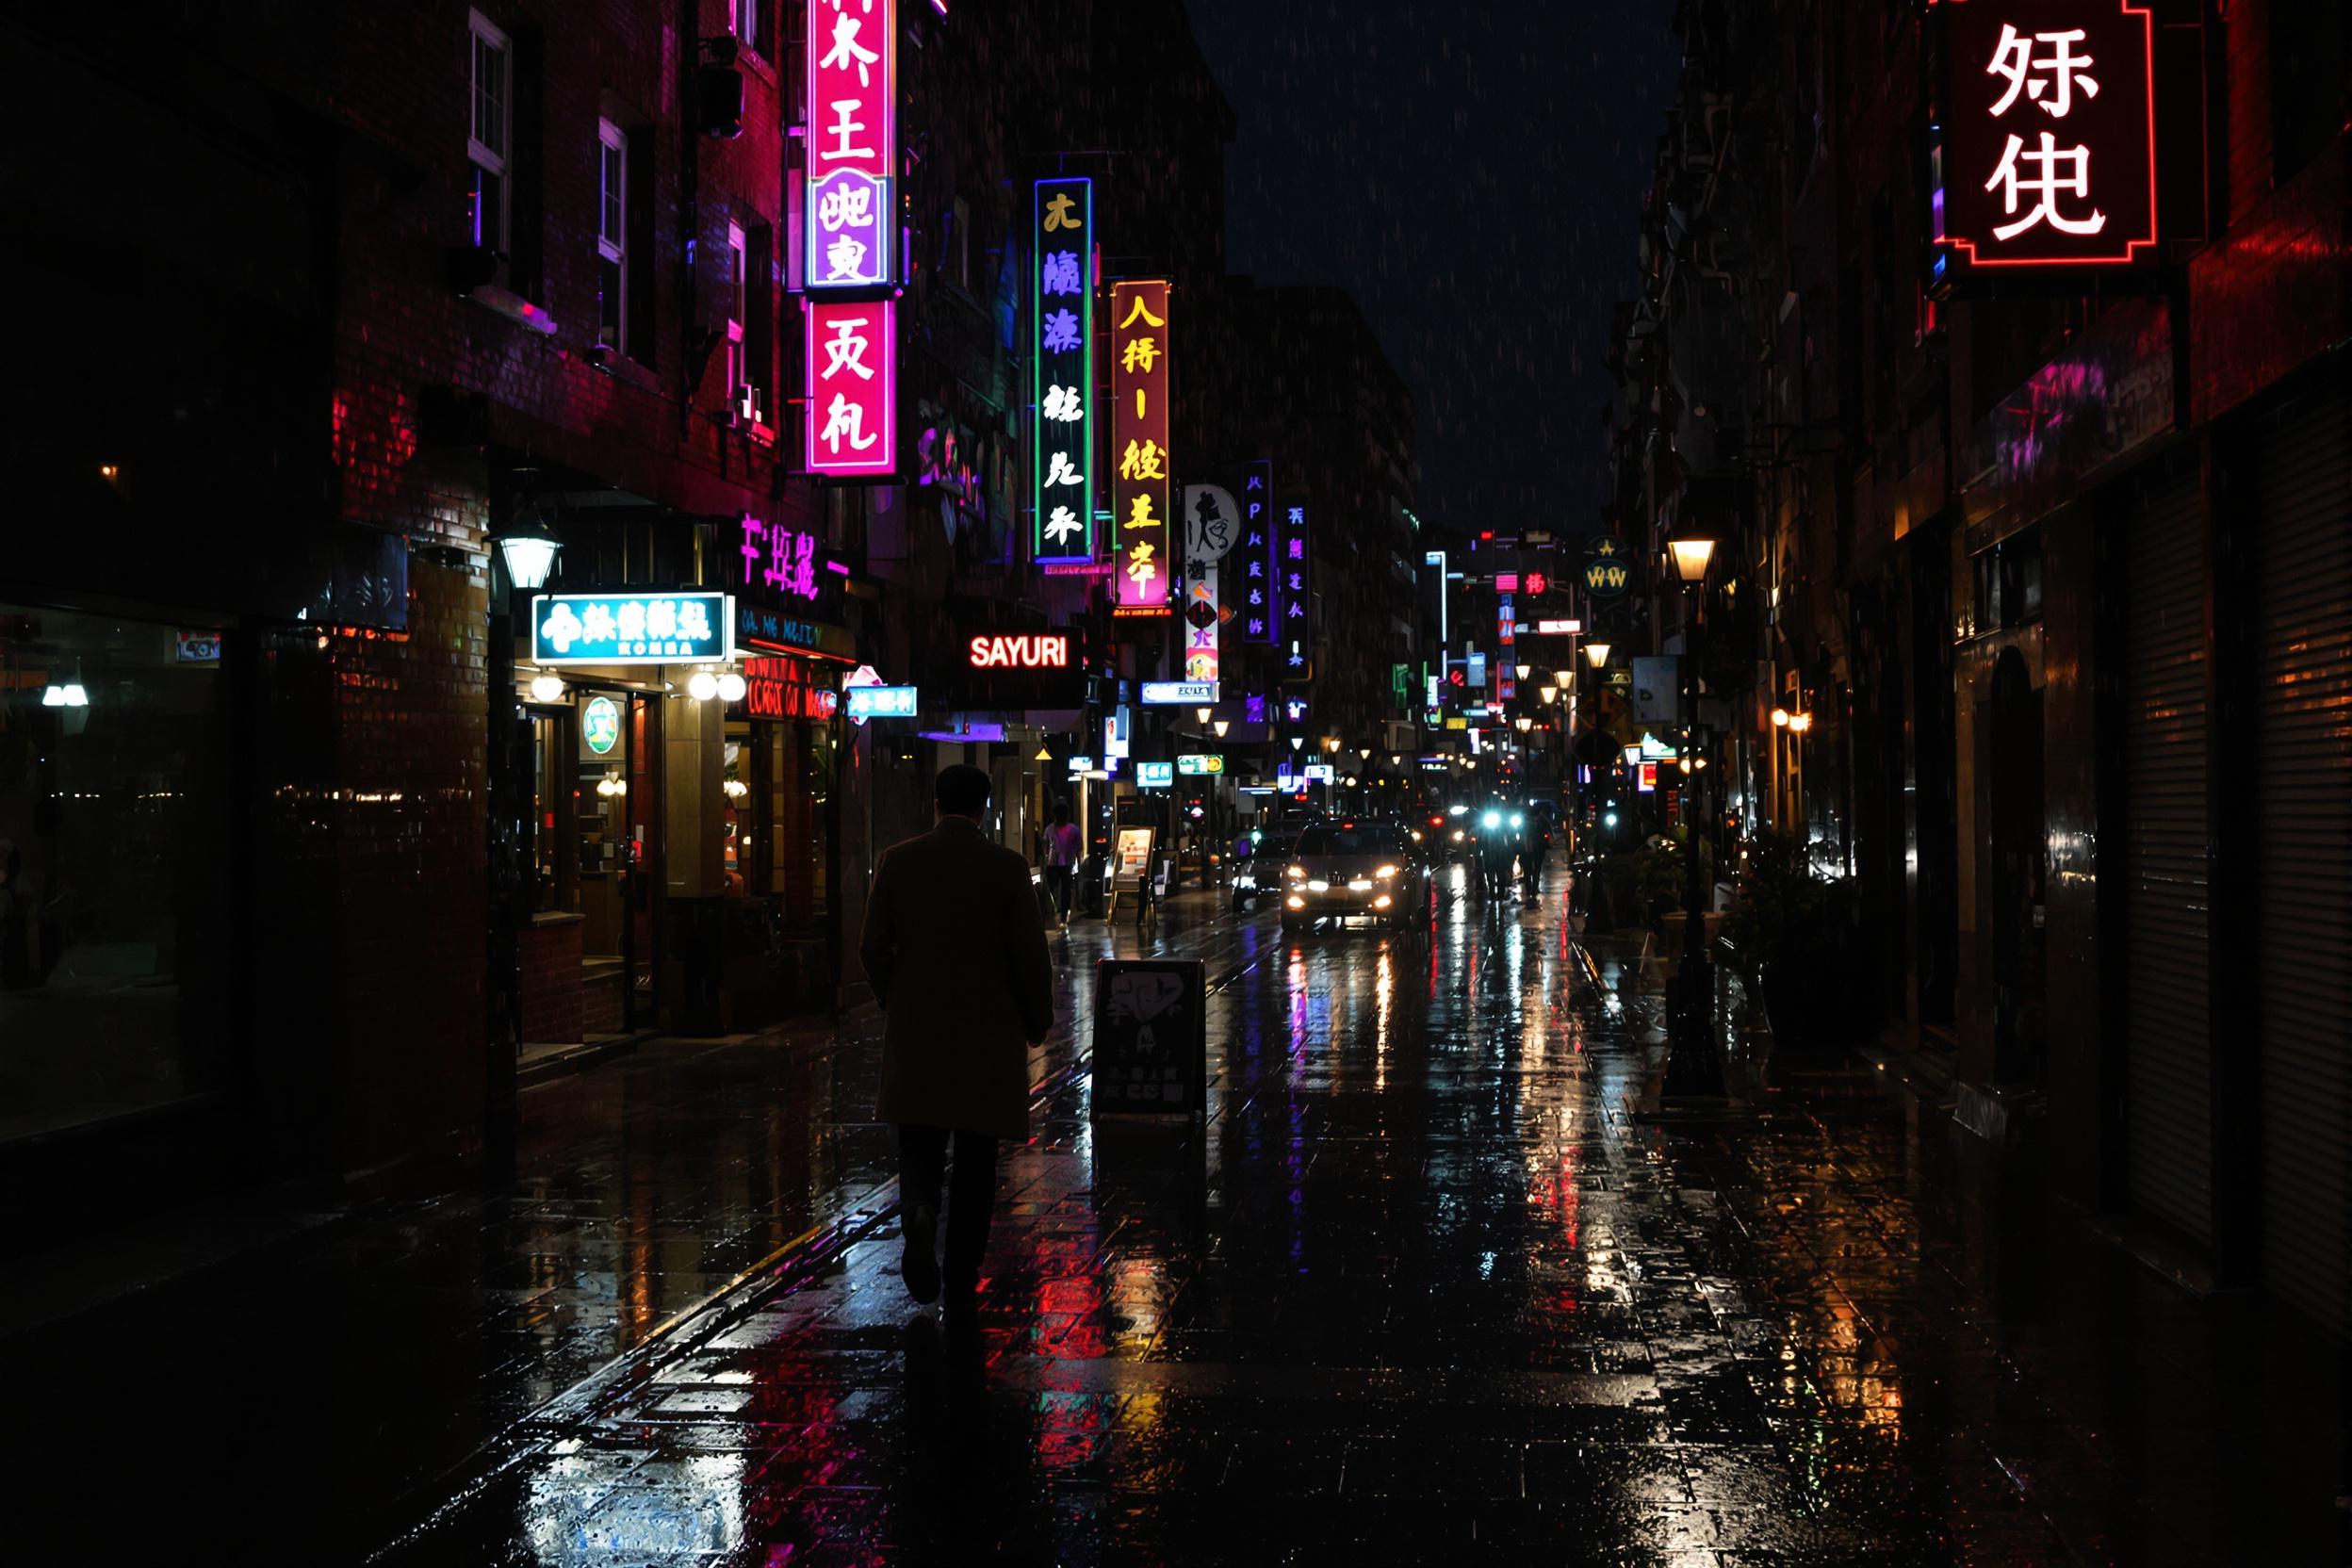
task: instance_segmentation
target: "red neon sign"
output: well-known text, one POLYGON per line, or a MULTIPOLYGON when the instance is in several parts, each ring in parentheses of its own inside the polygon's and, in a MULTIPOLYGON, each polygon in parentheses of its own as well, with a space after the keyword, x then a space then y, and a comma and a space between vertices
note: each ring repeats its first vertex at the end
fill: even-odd
POLYGON ((1935 235, 1967 267, 2115 266, 2132 263, 2158 244, 2151 10, 2130 0, 1942 0, 1946 76, 1933 193, 1935 235))
POLYGON ((977 669, 996 668, 1069 669, 1070 662, 1070 638, 1064 633, 1001 636, 976 635, 970 640, 968 656, 971 666, 977 669))

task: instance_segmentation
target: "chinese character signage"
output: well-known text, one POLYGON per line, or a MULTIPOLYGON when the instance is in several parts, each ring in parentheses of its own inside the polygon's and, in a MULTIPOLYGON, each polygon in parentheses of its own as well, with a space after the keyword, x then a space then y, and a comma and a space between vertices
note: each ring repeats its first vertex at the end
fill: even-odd
POLYGON ((544 665, 622 664, 725 660, 735 653, 733 606, 727 595, 702 592, 640 593, 538 595, 531 601, 532 661, 544 665))
POLYGON ((1309 531, 1304 507, 1283 507, 1274 531, 1276 577, 1272 596, 1283 678, 1298 680, 1311 678, 1314 646, 1309 570, 1309 531))
POLYGON ((1236 609, 1246 643, 1270 644, 1275 641, 1273 591, 1275 557, 1270 464, 1262 462, 1250 464, 1245 471, 1240 507, 1242 534, 1237 560, 1239 575, 1236 609))
POLYGON ((820 586, 816 535, 780 523, 770 524, 746 514, 740 519, 738 551, 743 563, 740 588, 747 596, 774 596, 782 602, 813 605, 819 597, 820 586))
POLYGON ((1177 760, 1177 772, 1180 776, 1221 776, 1224 771, 1224 759, 1221 754, 1179 754, 1177 760))
POLYGON ((1178 536, 1171 529, 1168 286, 1165 280, 1117 283, 1112 289, 1112 514, 1115 566, 1114 614, 1154 615, 1168 612, 1178 536))
POLYGON ((890 284, 896 241, 890 181, 895 155, 895 0, 808 0, 806 36, 808 150, 804 194, 805 286, 812 294, 843 289, 870 289, 890 284))
POLYGON ((1032 447, 1035 517, 1032 555, 1039 563, 1090 563, 1095 555, 1095 461, 1092 181, 1082 178, 1057 178, 1036 182, 1032 312, 1035 430, 1032 447))
POLYGON ((1963 268, 2122 265, 2153 253, 2157 239, 2152 18, 2148 7, 2123 0, 1943 0, 1946 76, 1932 195, 1935 236, 1963 268))
POLYGON ((1498 640, 1501 649, 1496 678, 1497 683, 1496 695, 1504 700, 1516 696, 1514 669, 1515 646, 1515 614, 1513 595, 1504 593, 1499 599, 1498 640))
POLYGON ((913 718, 919 711, 919 688, 911 686, 858 685, 848 687, 843 694, 843 709, 852 719, 860 723, 876 718, 913 718))
POLYGON ((1142 789, 1165 789, 1173 786, 1174 764, 1167 761, 1143 761, 1136 764, 1135 787, 1142 789))
POLYGON ((853 302, 812 299, 805 302, 807 375, 809 395, 806 413, 808 470, 817 474, 843 477, 889 477, 896 470, 895 303, 887 300, 853 302))

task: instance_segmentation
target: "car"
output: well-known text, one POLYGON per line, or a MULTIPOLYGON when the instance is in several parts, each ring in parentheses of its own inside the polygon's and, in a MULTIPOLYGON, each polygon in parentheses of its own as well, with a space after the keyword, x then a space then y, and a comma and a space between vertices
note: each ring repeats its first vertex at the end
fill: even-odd
POLYGON ((1314 825, 1302 832, 1283 870, 1282 929, 1288 934, 1324 918, 1339 922, 1360 919, 1398 930, 1429 917, 1429 886, 1426 870, 1406 827, 1395 823, 1335 819, 1314 825))
POLYGON ((1232 908, 1237 913, 1248 907, 1254 907, 1259 898, 1278 892, 1282 867, 1286 863, 1295 841, 1290 834, 1258 834, 1249 856, 1235 862, 1230 893, 1232 908))

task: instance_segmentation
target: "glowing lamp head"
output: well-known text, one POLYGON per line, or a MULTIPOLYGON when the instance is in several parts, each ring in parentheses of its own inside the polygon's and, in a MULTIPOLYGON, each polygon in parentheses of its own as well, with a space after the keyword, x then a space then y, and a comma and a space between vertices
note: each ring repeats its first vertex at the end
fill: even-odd
POLYGON ((1685 584, 1697 584, 1705 579, 1717 543, 1711 538, 1693 537, 1670 540, 1668 546, 1677 575, 1685 584))
POLYGON ((1774 727, 1786 727, 1790 724, 1791 716, 1786 709, 1776 707, 1771 710, 1771 721, 1774 727))
POLYGON ((1612 645, 1606 641, 1591 641, 1586 644, 1584 651, 1589 666, 1596 671, 1607 666, 1612 645))
POLYGON ((560 676, 550 671, 543 670, 533 677, 530 684, 530 690, 534 700, 544 703, 552 703, 561 699, 565 689, 565 684, 560 676))
POLYGON ((1210 722, 1213 710, 1205 705, 1196 709, 1196 718, 1199 723, 1204 726, 1210 722))
POLYGON ((747 682, 740 673, 729 671, 722 674, 717 678, 717 694, 722 700, 732 703, 742 701, 747 694, 747 682))
POLYGON ((560 549, 560 543, 535 506, 525 506, 512 523, 492 536, 510 580, 516 588, 534 591, 546 585, 560 549))
POLYGON ((719 683, 716 676, 708 671, 695 671, 689 679, 688 690, 690 696, 697 701, 710 701, 719 694, 719 683))
POLYGON ((1218 719, 1213 722, 1211 727, 1215 735, 1220 740, 1226 737, 1230 728, 1230 721, 1218 719))

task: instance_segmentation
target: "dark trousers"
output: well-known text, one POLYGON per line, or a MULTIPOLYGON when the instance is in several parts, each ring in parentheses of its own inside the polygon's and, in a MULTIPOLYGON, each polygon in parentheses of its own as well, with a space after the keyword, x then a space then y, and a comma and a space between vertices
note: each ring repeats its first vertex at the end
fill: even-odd
MULTIPOLYGON (((949 1290, 970 1291, 976 1285, 990 1227, 996 1188, 997 1139, 965 1130, 956 1130, 953 1177, 948 1185, 948 1207, 942 1278, 949 1290)), ((937 1213, 947 1170, 950 1130, 934 1126, 900 1125, 902 1200, 910 1210, 919 1207, 937 1213)))
POLYGON ((1044 870, 1045 883, 1058 918, 1066 921, 1070 907, 1074 867, 1048 865, 1044 870))

